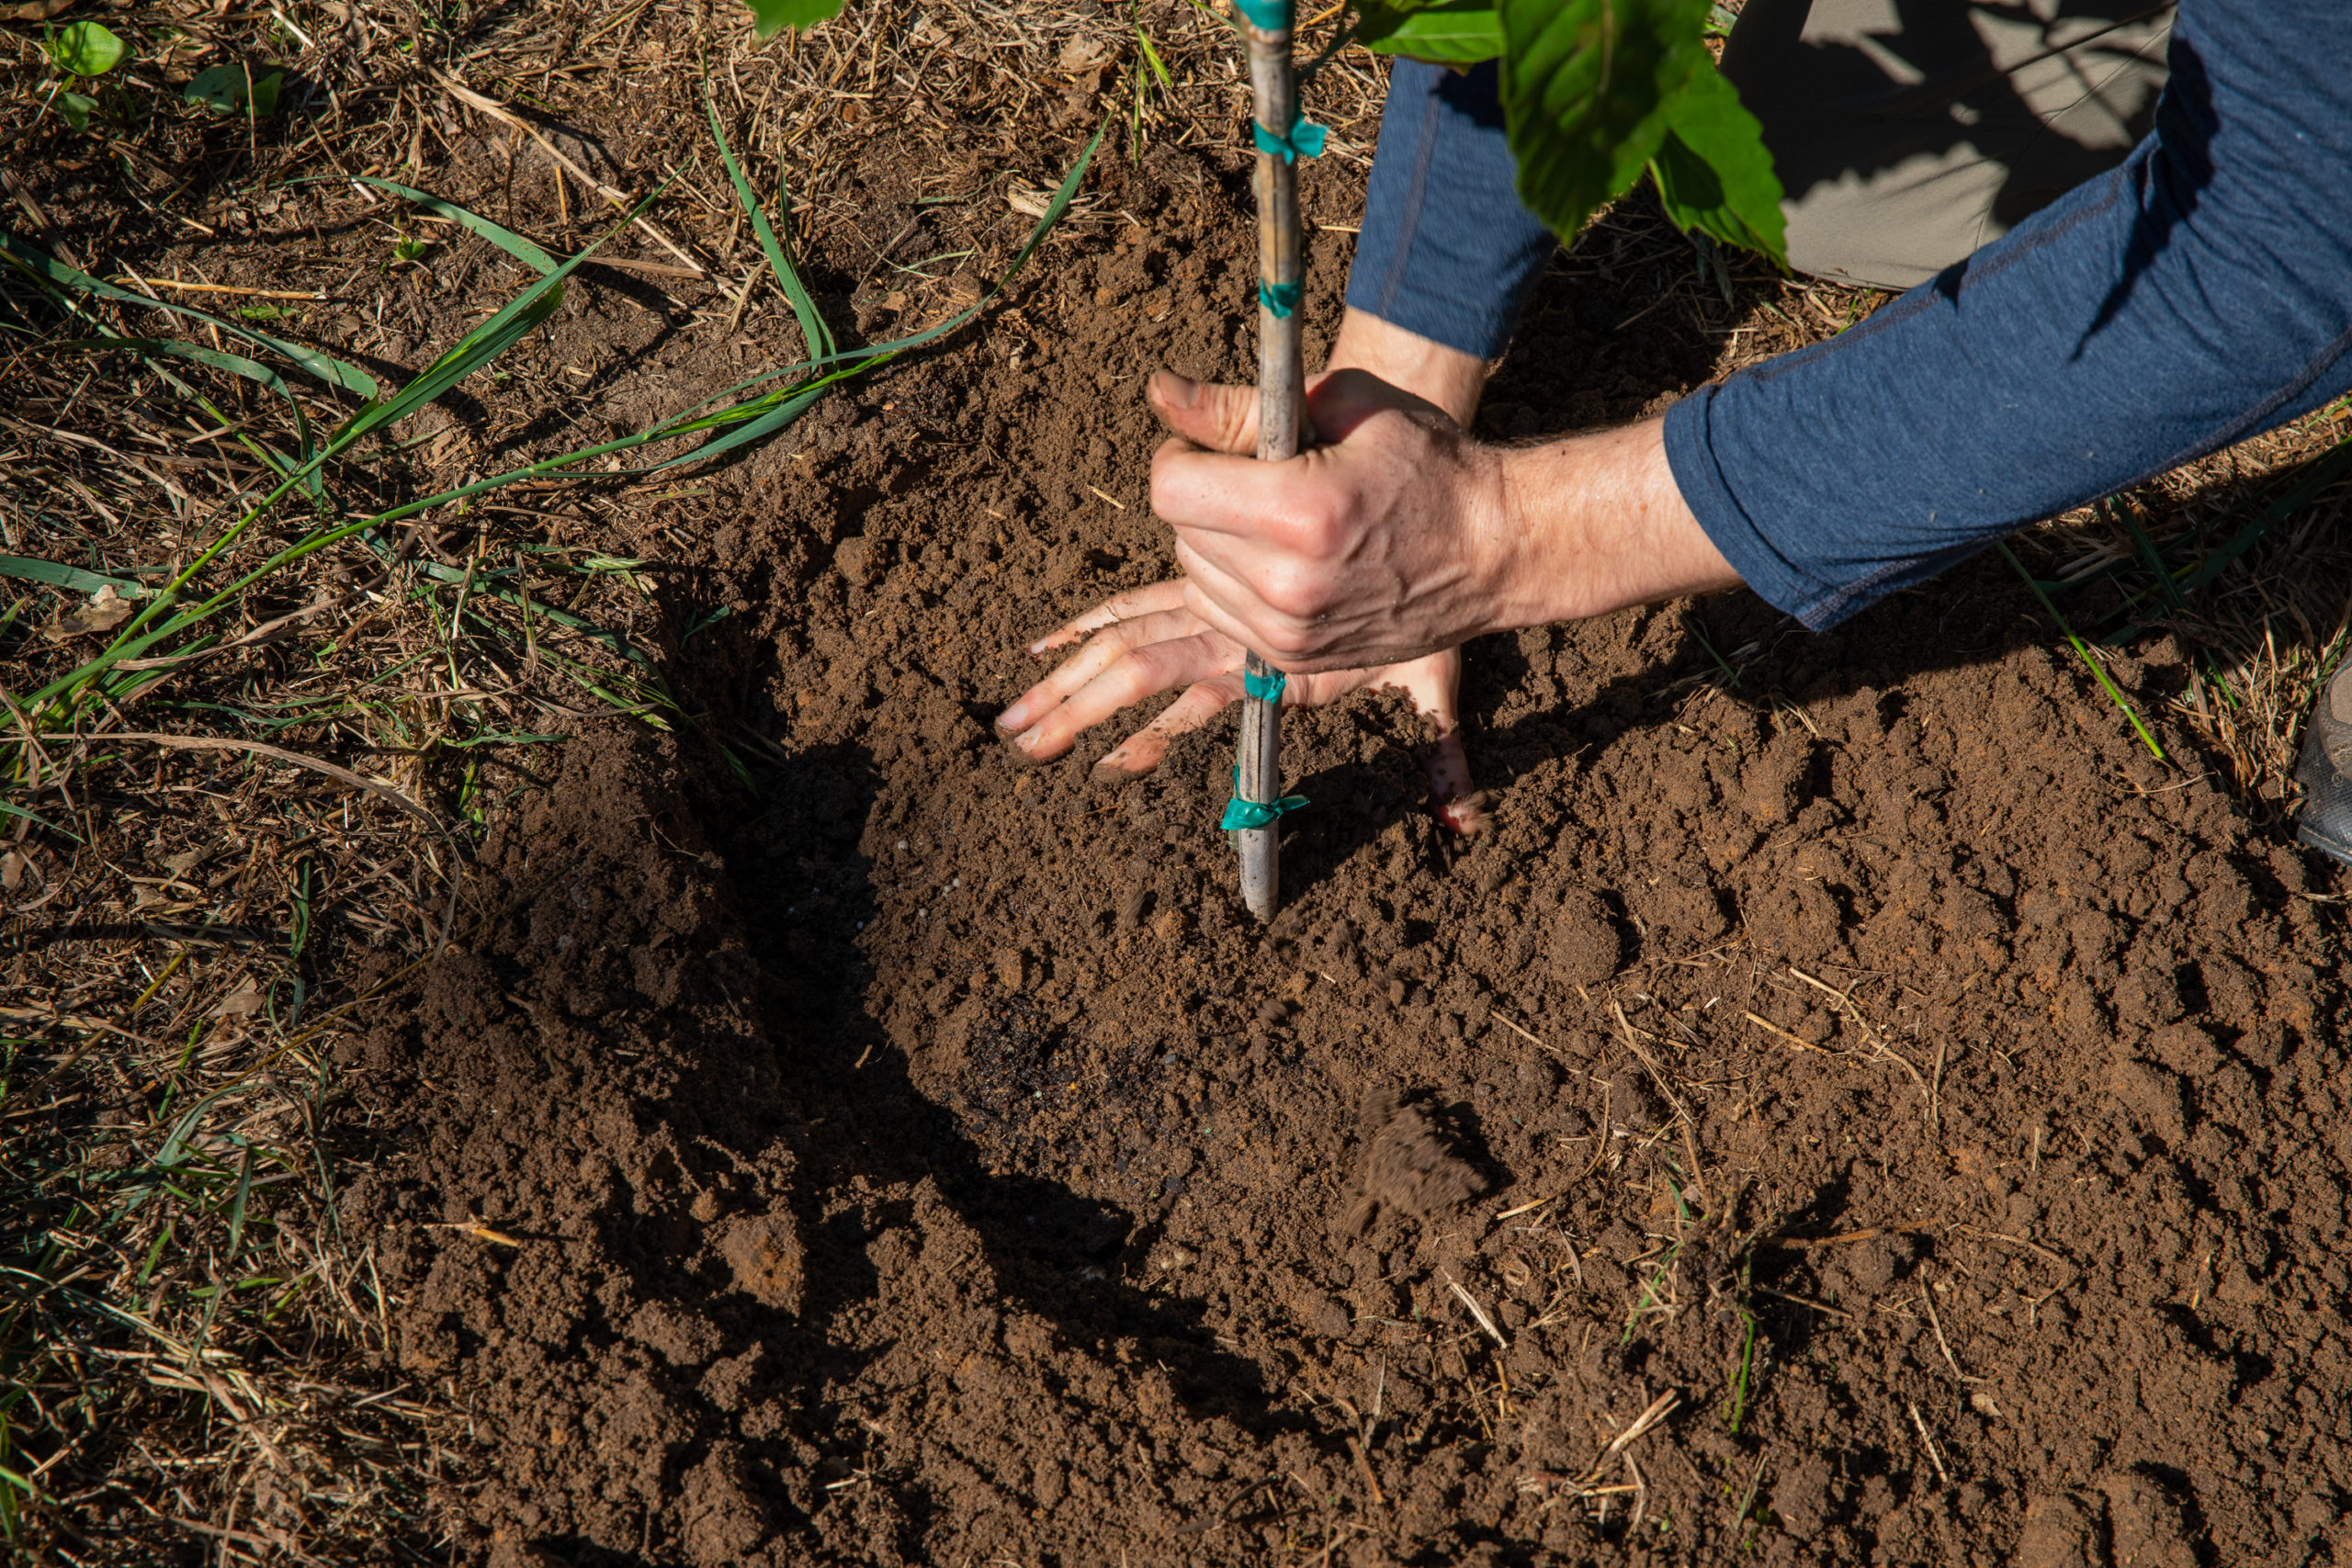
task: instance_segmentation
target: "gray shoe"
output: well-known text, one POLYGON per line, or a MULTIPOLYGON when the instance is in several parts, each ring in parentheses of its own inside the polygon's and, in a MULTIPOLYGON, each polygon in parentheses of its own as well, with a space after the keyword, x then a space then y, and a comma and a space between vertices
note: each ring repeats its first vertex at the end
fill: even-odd
POLYGON ((2307 722, 2306 734, 2294 775, 2305 792, 2297 827, 2297 839, 2344 863, 2352 864, 2352 662, 2347 662, 2327 680, 2307 722))

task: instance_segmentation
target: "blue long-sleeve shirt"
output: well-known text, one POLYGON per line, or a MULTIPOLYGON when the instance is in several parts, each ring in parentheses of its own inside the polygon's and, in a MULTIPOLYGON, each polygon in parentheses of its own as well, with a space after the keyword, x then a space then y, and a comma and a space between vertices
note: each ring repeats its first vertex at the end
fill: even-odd
MULTIPOLYGON (((2312 0, 2181 0, 2154 130, 2118 169, 2080 187, 1836 339, 1748 367, 1681 400, 1666 414, 1666 451, 1682 497, 1715 545, 1756 592, 1815 627, 1830 625, 1889 592, 1932 575, 2009 532, 2265 431, 2352 389, 2352 31, 2340 6, 2312 0)), ((1500 352, 1550 251, 1549 238, 1518 202, 1491 76, 1400 63, 1392 83, 1348 303, 1420 334, 1487 357, 1500 352)))

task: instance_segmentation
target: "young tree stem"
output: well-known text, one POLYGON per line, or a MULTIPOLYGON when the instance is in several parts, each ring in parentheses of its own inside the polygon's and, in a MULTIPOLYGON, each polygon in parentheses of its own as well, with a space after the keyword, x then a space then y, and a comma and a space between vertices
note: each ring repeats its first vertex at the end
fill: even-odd
MULTIPOLYGON (((1260 459, 1281 462, 1297 454, 1305 412, 1300 310, 1296 302, 1278 313, 1262 289, 1259 300, 1260 459)), ((1294 299, 1304 273, 1296 164, 1261 149, 1255 175, 1261 279, 1294 299)), ((1256 123, 1278 137, 1287 137, 1298 114, 1291 28, 1265 30, 1245 17, 1241 28, 1247 42, 1256 123)), ((1238 750, 1238 796, 1244 801, 1272 803, 1281 800, 1280 702, 1245 695, 1238 750)), ((1243 903, 1259 921, 1271 920, 1279 900, 1279 818, 1260 826, 1237 830, 1243 903)), ((1263 678, 1275 672, 1254 650, 1247 655, 1247 673, 1263 678)))

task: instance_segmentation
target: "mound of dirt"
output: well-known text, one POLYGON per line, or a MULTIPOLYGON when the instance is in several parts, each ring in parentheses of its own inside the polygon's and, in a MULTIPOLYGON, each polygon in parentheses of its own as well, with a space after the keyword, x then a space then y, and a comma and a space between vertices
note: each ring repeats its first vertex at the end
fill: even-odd
MULTIPOLYGON (((671 517, 725 600, 758 606, 686 646, 672 671, 718 734, 755 731, 751 794, 698 742, 593 736, 491 838, 487 906, 376 1051, 407 1174, 349 1197, 400 1305, 401 1363, 475 1410, 477 1441, 444 1500, 461 1551, 559 1562, 2326 1562, 2349 1489, 2345 1018, 2337 874, 2250 823, 2211 775, 2156 764, 1998 572, 1973 567, 1816 637, 1739 593, 1488 640, 1469 649, 1470 753, 1496 826, 1467 846, 1428 823, 1410 716, 1371 696, 1289 723, 1284 911, 1270 931, 1242 915, 1216 819, 1231 766, 1225 731, 1179 741, 1158 776, 1113 791, 1088 776, 1114 733, 1035 772, 988 740, 987 716, 1034 676, 1021 644, 1108 592, 1170 570, 1146 501, 1146 371, 1247 378, 1243 168, 1166 148, 1102 168, 1099 207, 1153 218, 1092 231, 989 335, 854 391, 742 469, 739 510, 671 517), (1372 1130, 1370 1186, 1351 1190, 1365 1097, 1404 1081, 1427 1093, 1372 1130), (1329 1222, 1363 1194, 1399 1213, 1363 1233, 1329 1222), (1748 649, 1733 690, 1709 649, 1748 649)), ((1689 271, 1684 251, 1549 283, 1489 404, 1498 434, 1651 407, 1708 370, 1691 341, 1609 334, 1689 271)), ((2180 687, 2181 655, 2159 640, 2122 675, 2145 714, 2180 687)), ((1329 333, 1346 236, 1315 234, 1307 290, 1329 333)))

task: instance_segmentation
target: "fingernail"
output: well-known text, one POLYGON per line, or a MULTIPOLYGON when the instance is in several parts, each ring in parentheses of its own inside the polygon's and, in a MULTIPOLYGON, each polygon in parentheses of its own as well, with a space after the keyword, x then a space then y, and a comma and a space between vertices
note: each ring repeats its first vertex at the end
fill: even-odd
POLYGON ((1199 394, 1199 384, 1187 378, 1163 370, 1157 380, 1161 400, 1172 407, 1189 410, 1196 405, 1199 394))
POLYGON ((1032 728, 1012 737, 1012 744, 1025 754, 1034 752, 1040 742, 1041 738, 1037 730, 1032 728))
POLYGON ((996 717, 994 722, 999 729, 1009 736, 1027 728, 1028 716, 1025 702, 1017 701, 996 717))

